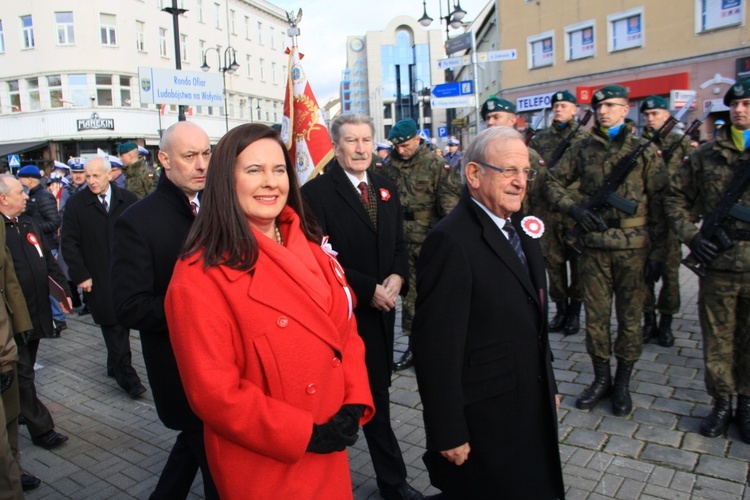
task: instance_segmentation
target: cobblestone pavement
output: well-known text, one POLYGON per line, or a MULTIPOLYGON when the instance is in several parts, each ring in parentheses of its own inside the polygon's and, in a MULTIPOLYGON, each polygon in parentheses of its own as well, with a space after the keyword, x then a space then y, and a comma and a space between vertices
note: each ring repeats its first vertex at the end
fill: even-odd
MULTIPOLYGON (((750 499, 747 483, 750 446, 742 443, 733 424, 727 438, 704 439, 698 432, 699 422, 709 411, 710 399, 704 390, 702 353, 696 306, 698 280, 684 268, 681 273, 683 309, 674 320, 675 347, 667 349, 654 344, 646 346, 641 360, 636 364, 631 385, 635 410, 626 418, 614 417, 607 401, 590 411, 579 411, 573 405, 578 394, 592 379, 592 370, 581 333, 564 339, 560 334, 550 334, 555 360, 554 366, 563 402, 559 417, 561 449, 568 499, 631 498, 700 499, 750 499)), ((70 441, 59 449, 47 451, 32 445, 25 427, 20 429, 23 467, 43 479, 43 485, 26 496, 30 499, 56 498, 149 498, 176 435, 159 422, 149 390, 144 399, 133 401, 105 373, 105 350, 99 328, 87 317, 71 316, 61 339, 43 340, 38 356, 37 385, 40 397, 52 412, 58 431, 70 436, 70 441)), ((410 484, 426 493, 438 493, 431 487, 421 459, 425 442, 420 402, 413 369, 394 374, 392 392, 392 421, 407 464, 410 484)), ((379 498, 364 438, 360 439, 349 451, 355 499, 379 498)), ((146 377, 137 332, 131 332, 135 367, 145 382, 146 377)), ((200 477, 194 484, 192 498, 203 497, 200 477)), ((404 350, 406 339, 398 336, 396 350, 404 350)))

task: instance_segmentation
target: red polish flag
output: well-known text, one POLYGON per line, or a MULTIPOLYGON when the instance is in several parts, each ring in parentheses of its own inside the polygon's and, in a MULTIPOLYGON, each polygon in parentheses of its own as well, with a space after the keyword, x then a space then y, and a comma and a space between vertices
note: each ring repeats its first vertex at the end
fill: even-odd
POLYGON ((332 143, 320 109, 300 62, 303 56, 299 52, 297 46, 286 49, 290 56, 289 71, 283 113, 281 136, 289 152, 295 167, 301 185, 318 175, 333 157, 332 143))

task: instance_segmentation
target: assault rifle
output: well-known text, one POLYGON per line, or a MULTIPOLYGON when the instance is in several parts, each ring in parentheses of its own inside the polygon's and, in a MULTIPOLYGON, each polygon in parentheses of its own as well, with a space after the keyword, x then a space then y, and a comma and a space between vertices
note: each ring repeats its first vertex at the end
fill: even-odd
POLYGON ((535 120, 532 126, 526 130, 525 139, 525 144, 528 146, 535 134, 541 122, 544 117, 546 108, 543 108, 535 120))
POLYGON ((708 115, 711 111, 711 103, 707 103, 705 113, 699 118, 695 119, 685 131, 684 135, 671 146, 666 152, 663 152, 662 157, 666 166, 669 162, 677 149, 682 143, 682 142, 686 136, 689 140, 692 135, 703 123, 708 115))
POLYGON ((585 113, 572 132, 556 147, 551 160, 548 165, 548 169, 552 169, 559 161, 572 144, 572 139, 574 138, 581 126, 585 126, 593 115, 593 110, 589 109, 585 113))
MULTIPOLYGON (((730 217, 750 223, 750 208, 736 204, 746 188, 750 185, 750 159, 738 166, 737 170, 728 186, 724 196, 710 214, 704 220, 699 233, 706 239, 716 244, 721 252, 725 251, 733 246, 733 241, 729 234, 720 225, 726 218, 730 217)), ((695 254, 691 253, 680 262, 699 276, 705 276, 706 272, 704 267, 706 263, 697 258, 695 254)))
MULTIPOLYGON (((609 206, 613 207, 629 215, 634 215, 638 209, 638 204, 619 195, 615 192, 622 183, 636 166, 638 159, 646 150, 652 144, 659 138, 667 135, 688 110, 694 98, 691 98, 685 106, 674 116, 670 116, 663 126, 645 142, 641 142, 631 153, 621 159, 606 178, 603 184, 584 206, 587 210, 598 212, 609 206)), ((580 239, 586 231, 578 222, 571 231, 566 234, 565 241, 578 254, 582 253, 580 239)))

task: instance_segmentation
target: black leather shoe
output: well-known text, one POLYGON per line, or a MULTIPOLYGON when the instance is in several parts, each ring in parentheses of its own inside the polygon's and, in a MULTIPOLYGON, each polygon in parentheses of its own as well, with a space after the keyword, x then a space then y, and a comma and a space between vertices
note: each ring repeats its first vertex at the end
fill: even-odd
POLYGON ((700 428, 700 432, 703 436, 710 437, 716 437, 720 435, 725 434, 727 430, 732 417, 732 403, 731 396, 724 396, 726 397, 715 398, 713 408, 711 412, 702 422, 700 428))
POLYGON ((413 360, 413 356, 412 352, 409 347, 403 354, 399 360, 393 364, 393 371, 399 371, 407 369, 413 366, 414 361, 413 360))
POLYGON ((57 432, 52 430, 40 436, 32 438, 32 443, 37 446, 50 450, 55 448, 63 444, 68 441, 68 437, 57 432))
POLYGON ((403 484, 397 487, 382 485, 379 488, 380 496, 387 500, 421 500, 425 497, 419 492, 410 486, 408 483, 404 482, 403 484))
POLYGON ((24 472, 21 475, 21 481, 22 489, 24 492, 33 490, 37 488, 41 484, 41 480, 37 477, 28 473, 24 472))
POLYGON ((579 332, 580 326, 580 314, 582 303, 579 301, 572 300, 569 306, 566 320, 563 331, 563 335, 568 336, 573 335, 579 332))
POLYGON ((600 400, 609 397, 612 391, 612 384, 609 360, 605 360, 594 357, 592 358, 594 369, 595 378, 591 385, 584 390, 579 396, 576 401, 576 407, 579 409, 590 409, 596 406, 600 400))
POLYGON ((88 305, 84 305, 82 309, 78 312, 78 316, 82 316, 87 315, 91 313, 90 308, 89 309, 88 305))
POLYGON ((671 325, 672 321, 672 315, 662 314, 660 317, 659 325, 657 335, 658 333, 658 342, 660 346, 667 347, 673 347, 675 339, 672 333, 671 325))
POLYGON ((140 383, 136 383, 136 384, 131 385, 129 392, 128 390, 128 395, 133 399, 137 399, 143 394, 146 392, 146 388, 140 383))
POLYGON ((562 331, 565 325, 566 321, 568 308, 568 303, 566 299, 562 301, 556 301, 556 311, 555 315, 549 322, 548 331, 553 333, 562 331))

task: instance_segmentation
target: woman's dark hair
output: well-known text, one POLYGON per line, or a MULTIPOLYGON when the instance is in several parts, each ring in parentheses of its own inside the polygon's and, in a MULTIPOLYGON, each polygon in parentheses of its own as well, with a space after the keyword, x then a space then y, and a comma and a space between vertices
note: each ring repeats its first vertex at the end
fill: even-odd
POLYGON ((246 147, 261 139, 271 139, 278 143, 284 154, 289 185, 287 203, 299 216, 302 230, 308 240, 318 243, 321 241, 321 232, 314 219, 308 216, 308 210, 301 196, 299 183, 289 154, 277 133, 268 126, 261 124, 245 124, 228 131, 219 142, 212 153, 207 174, 205 187, 201 196, 201 208, 183 247, 183 257, 191 257, 202 250, 205 268, 222 265, 239 270, 247 270, 253 268, 258 256, 258 245, 237 197, 235 178, 235 164, 237 158, 246 147))

